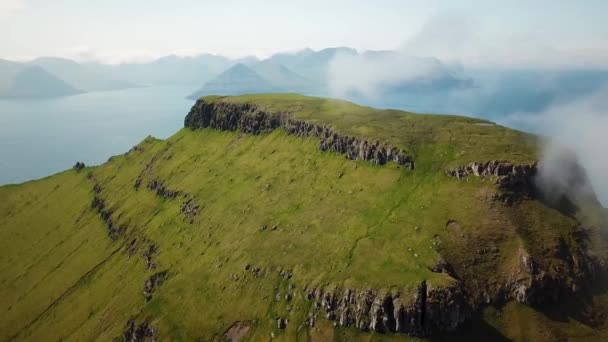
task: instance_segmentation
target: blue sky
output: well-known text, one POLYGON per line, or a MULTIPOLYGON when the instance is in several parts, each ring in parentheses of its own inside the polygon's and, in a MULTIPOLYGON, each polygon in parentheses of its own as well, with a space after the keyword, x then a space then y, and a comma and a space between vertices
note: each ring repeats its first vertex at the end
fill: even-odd
POLYGON ((224 0, 220 1, 182 0, 165 1, 155 0, 0 0, 0 58, 25 59, 43 55, 56 55, 82 59, 98 59, 110 62, 147 59, 168 54, 190 55, 202 52, 217 53, 235 57, 253 54, 263 57, 278 51, 291 51, 307 47, 317 49, 333 46, 349 46, 361 49, 403 49, 415 55, 433 55, 440 58, 474 64, 607 65, 608 61, 608 1, 593 0, 579 1, 473 1, 426 1, 386 0, 364 1, 272 0, 266 1, 224 0))

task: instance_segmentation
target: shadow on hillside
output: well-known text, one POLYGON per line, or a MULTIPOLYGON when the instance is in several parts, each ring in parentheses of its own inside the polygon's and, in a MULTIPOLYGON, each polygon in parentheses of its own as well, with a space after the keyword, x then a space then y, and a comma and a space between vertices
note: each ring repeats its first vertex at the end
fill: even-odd
POLYGON ((462 325, 459 329, 453 332, 438 334, 433 335, 429 340, 435 342, 462 341, 491 341, 495 342, 512 341, 495 328, 490 325, 478 314, 473 317, 462 325))

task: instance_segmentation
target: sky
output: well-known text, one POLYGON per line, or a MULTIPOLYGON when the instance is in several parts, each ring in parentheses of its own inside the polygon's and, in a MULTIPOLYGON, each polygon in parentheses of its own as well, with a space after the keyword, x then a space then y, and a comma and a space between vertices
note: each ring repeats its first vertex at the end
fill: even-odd
POLYGON ((544 65, 549 67, 567 64, 582 66, 608 64, 608 21, 604 20, 608 10, 608 1, 600 0, 525 1, 515 0, 509 1, 369 0, 279 0, 254 1, 238 0, 168 0, 0 0, 0 58, 21 60, 50 55, 113 63, 148 60, 164 55, 192 55, 205 52, 237 57, 248 55, 267 56, 280 51, 293 51, 308 47, 315 49, 337 46, 348 46, 363 50, 402 49, 418 56, 429 56, 471 64, 494 65, 544 65))

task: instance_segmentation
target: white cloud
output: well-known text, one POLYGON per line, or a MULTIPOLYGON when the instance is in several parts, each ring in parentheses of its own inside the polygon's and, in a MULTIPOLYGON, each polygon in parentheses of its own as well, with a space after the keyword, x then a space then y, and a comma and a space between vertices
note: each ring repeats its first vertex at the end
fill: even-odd
POLYGON ((501 33, 493 32, 475 17, 461 11, 452 10, 441 12, 429 18, 419 31, 407 40, 403 45, 403 50, 412 55, 421 56, 433 56, 449 63, 461 63, 472 66, 517 68, 526 67, 558 68, 563 67, 587 67, 594 66, 606 67, 608 63, 608 47, 605 41, 595 41, 590 37, 580 37, 579 41, 585 40, 584 47, 568 46, 563 40, 558 47, 530 31, 521 31, 516 27, 501 33))
POLYGON ((395 53, 383 52, 381 53, 367 53, 354 55, 350 54, 339 54, 330 62, 328 75, 330 91, 333 96, 343 97, 351 93, 361 94, 369 98, 374 98, 380 95, 382 87, 397 85, 400 83, 421 78, 443 70, 443 66, 439 61, 429 58, 415 58, 402 53, 394 52, 395 53))
POLYGON ((128 63, 142 63, 152 61, 164 55, 164 54, 142 49, 129 49, 104 51, 95 49, 85 45, 83 45, 61 50, 56 53, 57 56, 68 58, 82 62, 99 62, 111 64, 128 63))
POLYGON ((15 13, 25 8, 25 0, 0 0, 0 17, 2 17, 10 15, 15 13))
MULTIPOLYGON (((503 124, 514 127, 532 127, 538 133, 548 136, 551 141, 544 148, 542 155, 546 164, 555 165, 554 161, 562 159, 564 149, 574 153, 588 175, 595 191, 604 206, 608 205, 608 140, 606 136, 608 129, 608 88, 603 88, 587 96, 565 104, 555 105, 540 113, 525 113, 513 114, 502 120, 503 124)), ((561 173, 558 167, 549 168, 544 171, 546 175, 553 178, 564 177, 569 175, 561 173)))

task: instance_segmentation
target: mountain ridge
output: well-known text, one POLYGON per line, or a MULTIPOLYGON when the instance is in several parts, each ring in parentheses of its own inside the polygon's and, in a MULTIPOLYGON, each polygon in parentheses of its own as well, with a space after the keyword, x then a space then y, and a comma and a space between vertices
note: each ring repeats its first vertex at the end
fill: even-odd
MULTIPOLYGON (((526 338, 549 339, 555 334, 582 340, 605 336, 605 320, 591 324, 591 317, 601 317, 603 296, 586 296, 604 272, 607 242, 601 233, 602 222, 593 220, 596 207, 582 208, 569 216, 526 193, 507 203, 501 195, 512 189, 501 187, 514 181, 531 170, 518 167, 538 160, 537 140, 529 135, 473 118, 418 114, 359 106, 345 101, 289 94, 270 94, 232 97, 210 96, 198 100, 184 120, 184 128, 165 141, 149 137, 128 152, 96 167, 79 166, 42 180, 0 188, 0 195, 8 200, 0 203, 0 247, 8 252, 0 261, 0 301, 8 314, 0 327, 2 338, 35 339, 48 335, 133 341, 136 336, 166 340, 221 339, 242 328, 246 339, 292 340, 299 338, 347 340, 358 339, 393 339, 410 335, 426 337, 459 336, 468 323, 490 325, 495 331, 489 336, 507 338, 521 331, 520 323, 508 325, 510 317, 525 317, 540 328, 525 330, 526 338), (577 298, 590 300, 583 307, 561 304, 566 317, 580 317, 576 322, 557 323, 541 312, 531 314, 526 309, 577 298), (378 152, 388 143, 411 158, 415 166, 390 161, 378 152), (508 160, 512 163, 484 163, 458 171, 458 177, 452 177, 449 170, 478 160, 508 160), (32 247, 23 247, 41 234, 32 247), (495 314, 504 305, 510 312, 495 314), (45 286, 24 286, 44 281, 45 286)), ((471 330, 477 338, 488 338, 487 331, 471 330)))

